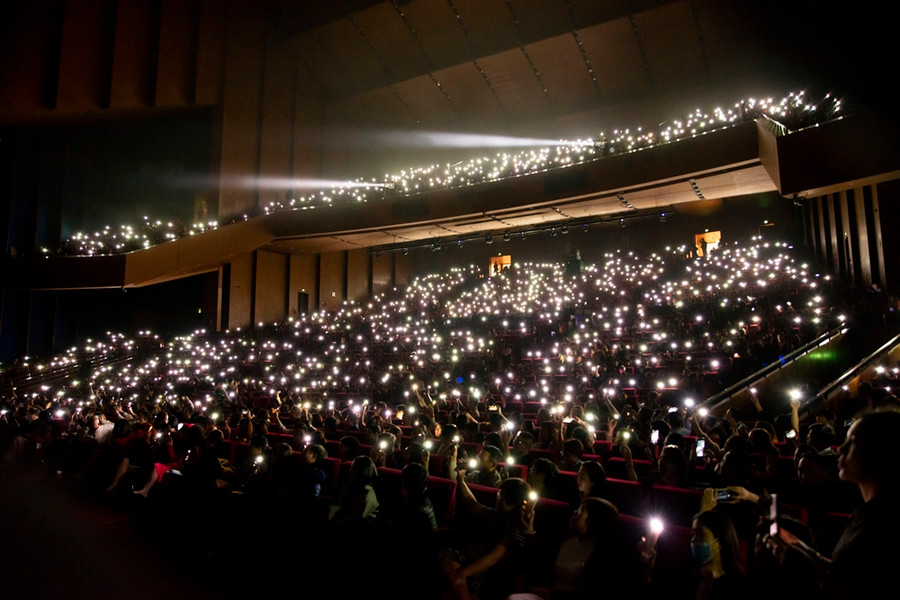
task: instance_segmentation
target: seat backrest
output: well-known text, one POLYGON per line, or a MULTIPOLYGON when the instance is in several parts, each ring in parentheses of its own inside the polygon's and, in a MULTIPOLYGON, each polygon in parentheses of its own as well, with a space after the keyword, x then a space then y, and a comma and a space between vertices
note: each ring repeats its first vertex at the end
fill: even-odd
POLYGON ((608 478, 602 489, 605 498, 614 504, 618 509, 621 514, 636 516, 642 516, 644 511, 643 496, 643 487, 640 482, 613 478, 608 478))
POLYGON ((700 512, 700 508, 703 491, 699 489, 688 489, 656 484, 651 487, 648 505, 648 510, 661 518, 667 524, 691 527, 693 516, 700 512))
POLYGON ((580 497, 580 493, 577 486, 577 479, 578 475, 577 472, 560 470, 557 476, 557 490, 561 496, 572 506, 577 506, 580 497))
POLYGON ((523 479, 527 481, 528 479, 528 467, 524 465, 518 464, 509 464, 505 463, 497 463, 505 469, 510 477, 515 477, 523 479))
POLYGON ((540 458, 546 458, 555 464, 559 463, 561 459, 561 456, 558 450, 552 449, 536 448, 532 447, 529 452, 535 459, 540 458))
POLYGON ((403 502, 403 494, 402 471, 398 469, 386 467, 377 467, 378 475, 375 481, 374 486, 379 505, 379 517, 389 521, 397 514, 403 502))
MULTIPOLYGON (((627 479, 625 463, 624 458, 615 456, 607 458, 603 465, 608 476, 619 479, 627 479)), ((639 478, 648 476, 652 468, 652 461, 644 459, 633 459, 632 462, 634 470, 639 478)))
POLYGON ((322 461, 322 467, 325 472, 326 476, 325 484, 321 492, 321 496, 336 497, 340 488, 338 488, 340 475, 341 462, 338 458, 329 456, 322 461))
POLYGON ((470 483, 467 484, 473 495, 479 503, 492 507, 496 506, 496 499, 498 491, 498 488, 476 484, 470 483))
POLYGON ((430 476, 428 479, 427 487, 429 496, 431 498, 438 527, 451 527, 453 523, 453 518, 455 513, 456 499, 455 495, 457 483, 447 478, 430 476))

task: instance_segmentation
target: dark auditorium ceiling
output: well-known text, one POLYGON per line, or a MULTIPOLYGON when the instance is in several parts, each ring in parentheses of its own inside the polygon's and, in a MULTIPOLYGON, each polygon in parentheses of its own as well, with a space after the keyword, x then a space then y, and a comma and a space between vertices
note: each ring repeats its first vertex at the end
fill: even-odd
MULTIPOLYGON (((300 75, 327 103, 331 121, 343 124, 334 134, 334 144, 363 139, 375 160, 404 155, 395 146, 416 132, 469 132, 557 139, 593 137, 616 128, 642 125, 654 129, 664 120, 755 96, 771 96, 804 89, 815 92, 856 93, 862 103, 878 96, 866 80, 876 63, 864 60, 873 47, 887 43, 875 37, 868 16, 853 16, 841 2, 782 1, 732 2, 709 0, 338 0, 334 1, 276 0, 266 6, 273 29, 273 44, 296 58, 300 75), (401 132, 380 152, 383 132, 401 132)), ((268 247, 284 252, 337 250, 391 243, 391 239, 427 239, 443 235, 465 235, 492 227, 488 218, 471 225, 468 214, 451 221, 368 232, 342 232, 326 238, 280 239, 268 247)), ((748 166, 699 183, 722 198, 776 190, 761 166, 748 166)), ((697 199, 687 177, 676 183, 647 181, 634 203, 643 210, 697 199)), ((471 149, 440 151, 412 146, 402 167, 412 167, 474 154, 471 149)), ((546 223, 555 217, 550 207, 523 207, 519 216, 508 212, 503 220, 521 227, 546 223)), ((609 203, 590 201, 572 207, 569 214, 602 215, 622 209, 608 193, 609 203)))
POLYGON ((808 87, 848 89, 863 78, 872 61, 859 60, 871 45, 884 45, 887 41, 867 38, 874 23, 854 17, 843 3, 800 1, 731 2, 718 0, 335 0, 274 0, 267 7, 275 42, 294 54, 302 73, 349 130, 386 129, 521 134, 558 137, 591 137, 605 128, 657 123, 651 122, 755 95, 779 94, 808 87))

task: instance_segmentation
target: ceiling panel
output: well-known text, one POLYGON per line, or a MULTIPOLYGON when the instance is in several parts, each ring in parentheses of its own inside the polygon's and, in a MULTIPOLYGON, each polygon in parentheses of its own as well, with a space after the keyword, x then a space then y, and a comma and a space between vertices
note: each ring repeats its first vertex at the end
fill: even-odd
POLYGON ((518 48, 482 59, 479 63, 486 74, 491 85, 497 94, 508 115, 519 118, 529 118, 542 109, 550 108, 540 84, 531 66, 522 51, 518 48))
POLYGON ((581 53, 575 40, 571 33, 538 42, 528 46, 528 52, 550 94, 550 98, 555 110, 567 111, 587 105, 596 99, 595 87, 581 53))
POLYGON ((411 109, 425 127, 444 129, 453 125, 458 114, 454 106, 442 90, 436 84, 430 76, 423 76, 394 85, 398 95, 411 109))
POLYGON ((325 66, 325 81, 334 96, 341 97, 382 85, 386 82, 386 74, 371 46, 353 25, 350 19, 343 19, 309 33, 319 42, 320 53, 311 58, 325 66))
POLYGON ((521 39, 505 3, 500 1, 488 2, 481 0, 453 0, 453 5, 459 14, 462 24, 469 33, 473 45, 478 56, 484 56, 499 53, 521 45, 521 39))
POLYGON ((376 54, 384 64, 391 82, 395 82, 414 78, 429 71, 430 66, 407 26, 389 3, 378 5, 355 16, 357 23, 362 30, 365 37, 374 48, 376 54))
POLYGON ((558 0, 533 2, 535 0, 507 0, 511 12, 517 20, 518 29, 521 33, 521 41, 526 44, 549 37, 554 37, 564 32, 572 29, 573 25, 565 0, 558 0))
POLYGON ((720 2, 713 0, 698 0, 697 20, 707 50, 708 74, 712 86, 717 86, 722 82, 734 81, 735 76, 740 76, 747 82, 742 90, 751 95, 770 92, 774 85, 780 91, 786 68, 795 61, 778 59, 776 51, 779 45, 769 40, 767 28, 759 28, 757 21, 750 16, 752 12, 738 3, 720 2), (763 89, 752 89, 761 83, 763 89))
POLYGON ((618 102, 625 99, 652 93, 640 50, 628 20, 621 19, 579 31, 578 33, 599 83, 599 94, 602 102, 618 102))
POLYGON ((646 57, 654 87, 660 90, 686 88, 706 81, 708 76, 696 23, 689 3, 677 3, 634 15, 634 21, 638 35, 646 57), (679 31, 679 43, 671 44, 671 31, 679 31))
POLYGON ((292 38, 288 46, 290 51, 296 56, 299 63, 305 67, 305 71, 309 73, 314 80, 320 87, 318 91, 320 96, 334 98, 339 90, 332 90, 331 86, 334 74, 339 72, 337 65, 325 51, 319 39, 310 34, 305 34, 292 38))
POLYGON ((362 129, 368 129, 372 127, 391 128, 411 128, 417 125, 414 114, 410 110, 397 95, 387 88, 377 88, 377 89, 358 95, 334 103, 335 109, 345 115, 351 123, 362 129))
POLYGON ((402 7, 403 11, 425 52, 432 71, 445 68, 474 59, 471 43, 448 3, 444 2, 412 2, 402 7))
POLYGON ((483 127, 496 131, 506 117, 497 97, 492 93, 491 88, 476 66, 473 62, 467 62, 435 73, 435 77, 442 85, 447 92, 462 116, 459 130, 470 130, 483 127))

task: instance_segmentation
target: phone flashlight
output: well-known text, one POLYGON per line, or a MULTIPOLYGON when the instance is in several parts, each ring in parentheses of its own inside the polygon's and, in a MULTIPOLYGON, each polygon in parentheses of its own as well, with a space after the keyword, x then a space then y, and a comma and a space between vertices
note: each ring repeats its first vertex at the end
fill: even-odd
POLYGON ((779 515, 778 496, 776 493, 772 493, 771 498, 770 511, 769 515, 770 521, 770 535, 776 538, 779 534, 779 526, 778 519, 779 515))

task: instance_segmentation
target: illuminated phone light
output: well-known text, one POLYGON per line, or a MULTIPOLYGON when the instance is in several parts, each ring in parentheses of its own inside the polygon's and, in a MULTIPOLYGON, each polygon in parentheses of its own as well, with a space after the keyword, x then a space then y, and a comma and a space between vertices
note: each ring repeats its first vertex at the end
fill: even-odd
POLYGON ((663 523, 661 519, 657 517, 651 518, 649 523, 651 532, 656 535, 660 535, 663 531, 664 527, 663 523))

